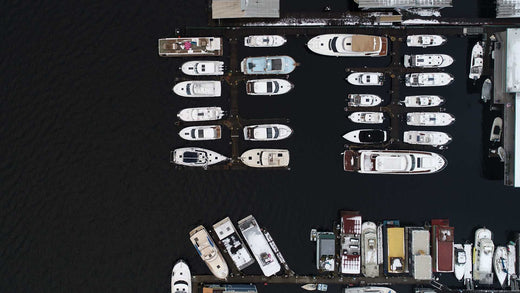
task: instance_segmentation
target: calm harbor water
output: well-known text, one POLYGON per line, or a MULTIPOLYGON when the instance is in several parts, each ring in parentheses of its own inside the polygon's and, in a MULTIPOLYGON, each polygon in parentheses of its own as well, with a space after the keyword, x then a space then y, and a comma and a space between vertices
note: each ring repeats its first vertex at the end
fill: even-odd
MULTIPOLYGON (((180 73, 178 67, 185 60, 157 57, 157 38, 173 36, 176 27, 204 25, 207 19, 205 1, 132 2, 83 1, 68 3, 42 1, 32 4, 21 2, 4 4, 4 57, 0 65, 3 73, 2 120, 0 134, 6 146, 1 164, 0 239, 0 292, 169 292, 171 266, 179 258, 185 258, 196 275, 209 273, 189 242, 188 231, 201 223, 207 227, 227 216, 236 221, 252 213, 271 233, 292 269, 300 274, 314 273, 314 244, 308 240, 310 228, 332 229, 340 209, 359 210, 367 220, 400 219, 403 224, 419 225, 435 217, 448 217, 456 230, 456 242, 472 241, 475 227, 485 226, 492 230, 497 244, 505 244, 512 232, 520 230, 518 222, 519 191, 502 185, 502 181, 484 179, 482 172, 482 142, 489 134, 482 131, 483 106, 479 102, 478 88, 468 87, 466 80, 469 43, 465 38, 451 37, 446 45, 430 52, 449 53, 457 61, 446 70, 457 78, 451 86, 427 91, 447 97, 446 110, 457 117, 455 124, 445 128, 455 139, 443 153, 450 164, 442 173, 424 176, 365 176, 343 172, 340 154, 345 142, 341 136, 357 126, 348 121, 344 109, 346 92, 359 90, 344 81, 346 67, 386 65, 390 59, 341 59, 318 56, 305 49, 304 44, 311 36, 289 36, 287 45, 277 49, 239 49, 240 57, 271 54, 288 54, 301 64, 288 78, 296 87, 290 94, 277 97, 240 97, 240 114, 248 118, 289 118, 295 133, 288 141, 240 145, 243 150, 254 147, 288 148, 291 152, 291 171, 211 171, 176 169, 168 161, 171 148, 189 144, 178 139, 175 113, 183 107, 207 105, 205 100, 192 101, 175 96, 170 90, 180 73)), ((282 11, 316 11, 329 4, 335 10, 351 7, 343 2, 323 1, 303 4, 297 1, 282 1, 282 11)), ((451 15, 482 16, 481 10, 455 2, 456 7, 445 12, 451 15)), ((228 140, 196 144, 230 155, 228 140)), ((293 286, 269 286, 260 292, 282 292, 301 290, 293 286)), ((253 266, 245 272, 259 275, 260 269, 253 266)), ((229 104, 224 96, 218 103, 225 107, 229 104)), ((409 89, 406 94, 418 94, 423 91, 409 89)), ((373 90, 385 96, 385 87, 373 90)))

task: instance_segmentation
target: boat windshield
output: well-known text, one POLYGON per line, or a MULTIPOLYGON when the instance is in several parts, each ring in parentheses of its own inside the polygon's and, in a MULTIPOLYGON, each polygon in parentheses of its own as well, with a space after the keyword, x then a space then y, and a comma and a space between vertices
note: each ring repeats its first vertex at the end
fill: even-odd
POLYGON ((416 160, 414 155, 410 155, 410 166, 409 171, 411 171, 415 170, 416 164, 416 160))
POLYGON ((192 138, 196 138, 196 129, 192 129, 191 132, 191 136, 192 138))
POLYGON ((277 81, 273 81, 272 84, 274 85, 274 89, 273 92, 276 93, 279 91, 279 83, 277 81))
POLYGON ((272 93, 273 91, 273 82, 267 82, 266 85, 267 89, 266 92, 268 93, 272 93))
POLYGON ((191 95, 191 84, 187 84, 186 87, 186 93, 187 95, 191 95))
POLYGON ((337 42, 338 37, 335 37, 330 40, 329 41, 329 49, 333 51, 334 52, 338 52, 336 45, 336 40, 337 42))

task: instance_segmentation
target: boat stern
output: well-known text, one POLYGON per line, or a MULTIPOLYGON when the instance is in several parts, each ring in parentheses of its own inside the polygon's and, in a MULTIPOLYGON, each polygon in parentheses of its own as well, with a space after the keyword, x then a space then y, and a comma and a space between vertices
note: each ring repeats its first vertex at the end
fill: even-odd
POLYGON ((346 149, 343 153, 344 171, 356 172, 359 171, 359 153, 355 151, 347 150, 346 149))

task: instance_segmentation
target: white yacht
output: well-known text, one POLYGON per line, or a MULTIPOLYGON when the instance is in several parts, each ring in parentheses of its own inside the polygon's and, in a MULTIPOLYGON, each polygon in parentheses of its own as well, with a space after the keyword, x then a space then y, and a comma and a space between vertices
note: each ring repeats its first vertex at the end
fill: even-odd
POLYGON ((178 260, 175 264, 172 271, 171 280, 171 293, 192 293, 191 274, 189 267, 183 260, 178 260))
POLYGON ((466 262, 464 272, 464 285, 468 286, 469 285, 473 282, 473 271, 472 273, 473 267, 473 262, 472 264, 473 256, 472 258, 473 252, 473 245, 471 244, 463 244, 466 257, 466 262))
POLYGON ((497 246, 494 253, 493 261, 493 265, 495 273, 501 287, 505 287, 507 284, 506 285, 506 280, 509 274, 508 271, 509 266, 508 261, 509 261, 507 248, 504 246, 497 246))
POLYGON ((351 142, 361 144, 376 144, 385 142, 388 138, 388 132, 384 130, 376 129, 362 129, 358 130, 354 130, 347 133, 342 137, 351 142))
POLYGON ((490 141, 493 142, 499 142, 501 139, 503 124, 503 119, 500 117, 495 117, 491 128, 490 137, 490 141))
POLYGON ((181 69, 182 72, 187 75, 198 76, 214 76, 223 75, 224 72, 223 69, 224 62, 220 61, 189 61, 182 64, 181 69))
POLYGON ((492 240, 492 234, 490 230, 485 228, 478 228, 475 233, 475 238, 473 268, 473 279, 481 284, 493 284, 493 262, 494 244, 492 240))
POLYGON ((313 283, 307 283, 309 284, 305 284, 300 287, 303 289, 309 291, 315 291, 317 288, 317 284, 313 283))
POLYGON ((396 293, 396 291, 390 288, 386 287, 350 287, 344 289, 343 293, 396 293))
POLYGON ((202 126, 194 126, 182 128, 179 132, 179 136, 184 139, 192 141, 205 140, 215 140, 221 138, 221 125, 204 125, 202 126))
POLYGON ((371 57, 386 56, 388 51, 388 41, 386 37, 367 35, 343 34, 325 34, 323 35, 319 35, 308 41, 307 46, 309 49, 315 53, 328 56, 337 56, 335 57, 346 56, 361 57, 366 56, 371 57))
POLYGON ((492 83, 491 79, 487 78, 484 82, 482 86, 481 94, 481 98, 483 102, 487 102, 491 100, 492 96, 492 83))
POLYGON ((351 107, 371 107, 380 105, 382 103, 382 99, 377 95, 371 94, 348 94, 347 99, 347 105, 351 107))
POLYGON ((281 267, 273 251, 264 235, 261 231, 256 219, 251 214, 245 218, 239 221, 238 222, 238 227, 244 237, 245 241, 247 242, 264 275, 268 277, 273 275, 280 271, 281 267))
POLYGON ((287 40, 283 36, 277 35, 251 35, 244 38, 244 46, 249 47, 277 47, 281 46, 285 44, 287 40))
POLYGON ((405 96, 405 99, 400 102, 406 106, 404 107, 435 107, 444 104, 445 100, 441 96, 435 95, 416 95, 414 96, 405 96))
POLYGON ((253 80, 248 80, 246 83, 246 93, 249 95, 279 95, 284 94, 290 91, 294 86, 292 83, 284 79, 255 79, 253 80))
POLYGON ((193 167, 201 167, 205 168, 208 166, 213 165, 230 159, 216 152, 207 149, 195 147, 186 147, 182 148, 178 148, 171 152, 171 162, 180 165, 188 166, 193 167))
POLYGON ((408 112, 407 115, 407 124, 411 126, 446 126, 451 124, 455 122, 455 117, 449 113, 439 112, 408 112))
POLYGON ((353 112, 347 117, 353 122, 358 123, 375 124, 379 124, 383 123, 384 119, 384 113, 382 112, 353 112))
POLYGON ((368 86, 382 86, 384 82, 384 77, 383 73, 377 72, 352 72, 346 79, 349 83, 353 85, 368 86))
POLYGON ((447 42, 447 38, 441 35, 411 35, 407 37, 407 46, 412 47, 429 47, 438 46, 442 45, 447 42))
POLYGON ((413 73, 405 75, 405 85, 409 87, 426 87, 445 86, 450 84, 454 81, 454 77, 451 74, 442 72, 433 72, 429 73, 413 73))
POLYGON ((224 116, 224 112, 221 107, 199 107, 195 108, 186 108, 181 110, 176 116, 183 121, 204 121, 219 120, 224 116))
POLYGON ((454 244, 454 273, 456 278, 460 281, 463 279, 467 260, 466 253, 464 249, 462 244, 454 244))
POLYGON ((417 68, 441 68, 446 67, 452 64, 454 60, 451 56, 444 54, 415 54, 410 55, 404 55, 404 61, 403 65, 406 67, 417 68))
POLYGON ((443 132, 433 131, 405 131, 403 134, 403 142, 410 144, 417 145, 428 145, 436 147, 441 146, 448 144, 452 141, 452 137, 448 134, 443 132))
POLYGON ((223 279, 227 278, 229 271, 227 264, 216 246, 214 241, 203 226, 200 225, 189 232, 190 240, 194 246, 198 253, 206 264, 214 276, 220 279, 223 279))
POLYGON ((213 228, 219 239, 224 246, 230 257, 236 266, 240 271, 251 265, 254 261, 253 257, 252 257, 231 221, 229 217, 227 217, 213 225, 213 228))
POLYGON ((365 277, 374 278, 379 276, 378 252, 377 237, 377 227, 375 223, 371 222, 363 222, 361 228, 362 231, 361 236, 361 253, 362 251, 361 260, 362 263, 361 268, 361 272, 365 277))
POLYGON ((268 141, 281 140, 287 138, 292 134, 293 130, 289 126, 282 124, 261 124, 257 125, 253 125, 245 126, 243 130, 244 138, 245 140, 260 141, 268 141))
POLYGON ((241 155, 239 159, 246 165, 250 167, 263 168, 267 168, 288 167, 290 159, 289 151, 285 149, 251 149, 246 151, 241 155))
POLYGON ((343 153, 344 161, 344 171, 352 171, 360 173, 373 174, 428 174, 441 171, 446 166, 447 162, 443 156, 435 153, 422 151, 402 150, 362 150, 356 151, 348 150, 343 153))
POLYGON ((472 49, 471 59, 470 63, 470 67, 469 78, 475 80, 479 79, 482 73, 483 67, 483 48, 480 42, 477 42, 472 49))
POLYGON ((221 93, 221 85, 220 81, 200 80, 195 80, 191 81, 185 81, 177 83, 173 88, 174 93, 180 96, 187 97, 220 97, 221 93))

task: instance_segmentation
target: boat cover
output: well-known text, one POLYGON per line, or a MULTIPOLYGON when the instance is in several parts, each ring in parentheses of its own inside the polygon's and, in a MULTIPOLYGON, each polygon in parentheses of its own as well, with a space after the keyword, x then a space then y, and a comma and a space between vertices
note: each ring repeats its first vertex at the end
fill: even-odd
POLYGON ((353 35, 352 38, 352 51, 357 52, 365 52, 369 51, 370 52, 378 50, 380 46, 380 41, 381 43, 380 37, 364 35, 353 35))

